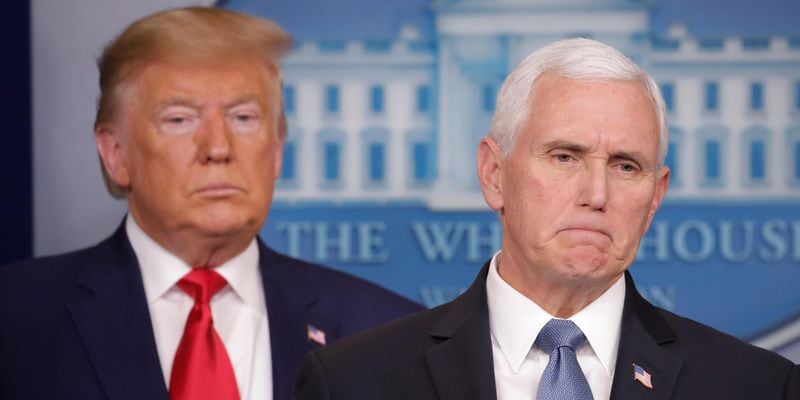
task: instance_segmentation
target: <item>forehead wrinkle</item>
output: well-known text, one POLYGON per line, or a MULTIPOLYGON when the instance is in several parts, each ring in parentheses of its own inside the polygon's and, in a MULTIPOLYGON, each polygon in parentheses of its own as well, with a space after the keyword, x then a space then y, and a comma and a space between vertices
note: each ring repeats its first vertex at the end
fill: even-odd
POLYGON ((176 95, 168 98, 164 100, 159 102, 156 108, 159 112, 171 106, 185 106, 193 108, 201 108, 200 102, 195 99, 185 96, 180 95, 176 95))
MULTIPOLYGON (((196 109, 202 109, 203 107, 202 103, 204 103, 203 98, 196 98, 180 95, 176 95, 170 97, 165 100, 160 102, 156 107, 156 112, 160 112, 172 106, 184 106, 196 109)), ((222 107, 225 109, 229 109, 242 104, 250 102, 254 102, 260 105, 259 96, 254 93, 249 93, 245 94, 237 95, 223 102, 222 107)), ((267 107, 267 105, 263 105, 263 107, 267 107)))
MULTIPOLYGON (((247 103, 254 102, 261 105, 260 96, 254 93, 248 93, 236 95, 229 99, 224 101, 223 107, 227 109, 240 105, 247 103)), ((264 104, 262 106, 266 107, 268 105, 264 104)))

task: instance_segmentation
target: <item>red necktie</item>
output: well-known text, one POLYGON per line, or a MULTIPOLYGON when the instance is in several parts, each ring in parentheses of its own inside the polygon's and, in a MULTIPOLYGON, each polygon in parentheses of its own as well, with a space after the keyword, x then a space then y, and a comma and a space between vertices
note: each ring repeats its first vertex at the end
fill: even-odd
POLYGON ((209 302, 213 296, 227 284, 224 278, 211 269, 195 269, 180 280, 177 284, 179 288, 194 298, 195 303, 188 317, 183 336, 176 352, 170 379, 170 396, 172 400, 236 400, 240 399, 232 365, 223 344, 214 328, 209 302))

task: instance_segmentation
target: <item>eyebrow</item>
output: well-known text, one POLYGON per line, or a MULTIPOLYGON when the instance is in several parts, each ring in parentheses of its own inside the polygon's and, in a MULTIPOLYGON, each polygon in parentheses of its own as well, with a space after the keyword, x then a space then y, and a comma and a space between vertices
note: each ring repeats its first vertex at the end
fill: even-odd
POLYGON ((611 159, 616 159, 629 160, 635 162, 641 166, 645 166, 645 161, 647 158, 641 152, 635 151, 618 151, 611 154, 611 159))
POLYGON ((543 147, 545 152, 549 152, 555 149, 565 149, 577 153, 585 153, 589 151, 589 147, 575 142, 563 139, 556 139, 551 141, 544 143, 543 147))
MULTIPOLYGON (((588 146, 564 139, 557 139, 547 142, 543 146, 545 152, 549 152, 555 149, 564 149, 579 154, 584 154, 589 152, 590 148, 588 146)), ((641 152, 637 151, 633 151, 619 150, 621 151, 616 151, 610 154, 610 159, 630 160, 644 166, 647 157, 641 152)))
POLYGON ((242 104, 252 102, 259 103, 259 96, 252 94, 243 94, 245 95, 240 95, 233 98, 224 102, 224 108, 228 109, 242 104))
POLYGON ((156 113, 160 113, 167 108, 173 106, 186 106, 192 108, 199 108, 198 104, 194 101, 186 97, 180 96, 174 96, 176 97, 171 97, 164 101, 159 104, 156 108, 156 113))
MULTIPOLYGON (((156 113, 159 113, 171 106, 184 106, 197 109, 201 107, 198 102, 187 97, 181 96, 175 96, 169 98, 158 105, 156 109, 156 113)), ((254 94, 243 94, 235 97, 225 102, 224 107, 225 109, 229 109, 245 103, 252 102, 258 103, 258 96, 254 94)))

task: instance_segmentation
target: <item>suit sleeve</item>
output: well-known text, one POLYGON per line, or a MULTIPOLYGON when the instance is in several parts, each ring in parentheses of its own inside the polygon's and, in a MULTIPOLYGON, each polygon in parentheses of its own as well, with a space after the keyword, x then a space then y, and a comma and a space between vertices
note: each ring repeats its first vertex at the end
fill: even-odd
POLYGON ((330 400, 331 398, 326 375, 324 367, 318 355, 316 350, 307 353, 304 357, 298 373, 294 389, 294 400, 330 400))
POLYGON ((800 399, 800 365, 795 365, 790 374, 789 377, 784 398, 786 400, 796 400, 800 399))

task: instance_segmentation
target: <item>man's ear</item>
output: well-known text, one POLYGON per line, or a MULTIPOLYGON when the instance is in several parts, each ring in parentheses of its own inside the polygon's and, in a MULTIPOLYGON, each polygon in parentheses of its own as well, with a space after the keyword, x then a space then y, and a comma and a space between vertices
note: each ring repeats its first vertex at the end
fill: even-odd
POLYGON ((503 207, 502 186, 503 155, 495 141, 491 138, 487 136, 482 139, 478 147, 477 156, 478 179, 479 179, 484 198, 490 208, 498 212, 502 212, 503 207))
POLYGON ((97 149, 107 177, 117 185, 122 188, 128 188, 130 185, 130 176, 126 160, 123 152, 122 133, 119 127, 113 124, 100 124, 95 131, 95 137, 97 149))
POLYGON ((647 232, 656 212, 658 209, 669 187, 670 175, 670 168, 663 166, 658 169, 656 174, 655 189, 648 213, 647 220, 644 231, 647 232))

